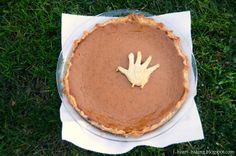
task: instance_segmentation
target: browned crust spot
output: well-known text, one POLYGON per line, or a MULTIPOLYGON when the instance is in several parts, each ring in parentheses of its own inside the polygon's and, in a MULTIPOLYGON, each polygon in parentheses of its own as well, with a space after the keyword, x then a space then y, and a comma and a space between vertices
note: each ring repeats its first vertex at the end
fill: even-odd
POLYGON ((122 129, 117 129, 109 127, 107 127, 101 124, 94 121, 89 120, 89 118, 82 110, 77 107, 77 103, 74 97, 70 93, 69 83, 68 79, 70 67, 71 67, 71 63, 68 63, 66 74, 63 80, 64 88, 64 93, 67 97, 71 105, 78 111, 80 115, 93 125, 103 130, 111 133, 126 136, 124 137, 131 136, 138 137, 157 128, 161 126, 169 120, 170 120, 183 104, 185 101, 187 97, 189 90, 189 84, 188 73, 189 69, 188 60, 181 48, 180 42, 180 38, 174 35, 173 31, 168 30, 166 26, 162 23, 158 23, 152 19, 148 18, 145 18, 143 15, 131 14, 127 16, 109 20, 106 22, 101 24, 97 24, 93 29, 91 32, 84 32, 83 36, 79 39, 74 42, 73 52, 70 59, 69 60, 73 57, 74 53, 75 50, 84 39, 91 33, 100 27, 102 27, 110 23, 119 23, 134 22, 158 28, 160 30, 165 32, 170 39, 172 39, 177 50, 179 56, 183 57, 183 62, 184 66, 183 71, 182 70, 184 80, 183 84, 184 88, 184 93, 180 100, 177 102, 174 111, 171 112, 164 118, 158 123, 155 124, 151 126, 145 126, 141 129, 137 130, 133 130, 128 132, 122 129))

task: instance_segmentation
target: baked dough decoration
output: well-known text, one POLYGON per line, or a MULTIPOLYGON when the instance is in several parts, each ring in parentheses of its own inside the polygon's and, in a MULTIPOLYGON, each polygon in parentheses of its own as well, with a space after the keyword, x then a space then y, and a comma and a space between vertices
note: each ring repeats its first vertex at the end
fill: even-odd
POLYGON ((126 69, 122 67, 118 66, 117 71, 118 71, 125 75, 132 85, 133 88, 136 84, 136 86, 140 86, 142 89, 144 86, 148 81, 151 74, 152 73, 158 68, 161 66, 158 64, 155 65, 149 68, 147 68, 149 64, 151 61, 152 57, 150 55, 143 64, 141 64, 142 56, 141 51, 138 51, 137 56, 136 62, 134 64, 134 55, 135 54, 131 53, 128 55, 129 61, 129 65, 128 69, 126 69))

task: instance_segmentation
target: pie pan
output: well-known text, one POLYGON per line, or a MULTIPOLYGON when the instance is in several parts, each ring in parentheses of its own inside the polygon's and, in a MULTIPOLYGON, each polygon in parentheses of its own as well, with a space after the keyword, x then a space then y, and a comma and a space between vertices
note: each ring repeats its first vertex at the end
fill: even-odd
MULTIPOLYGON (((175 116, 164 125, 157 129, 151 132, 147 133, 142 136, 137 138, 131 137, 125 137, 112 134, 101 130, 93 126, 83 119, 69 103, 67 98, 63 92, 63 84, 62 82, 67 66, 68 59, 71 53, 72 46, 73 41, 81 37, 84 31, 88 31, 92 29, 97 23, 102 23, 106 21, 111 18, 121 16, 125 16, 131 13, 143 14, 146 16, 152 16, 150 13, 138 11, 139 10, 117 10, 115 11, 107 12, 97 15, 102 18, 94 18, 87 21, 87 22, 77 26, 76 28, 65 43, 58 59, 56 75, 57 81, 57 85, 59 94, 63 103, 63 105, 74 120, 83 129, 100 137, 111 140, 116 141, 141 141, 149 139, 157 136, 164 133, 170 129, 176 124, 177 124, 184 115, 192 106, 190 102, 186 102, 181 108, 175 115, 175 116)), ((193 54, 189 60, 192 66, 189 72, 192 73, 195 86, 197 83, 197 71, 196 64, 193 54)), ((180 34, 177 35, 181 38, 181 45, 183 49, 190 46, 185 38, 180 34)), ((169 26, 173 28, 173 26, 169 23, 162 21, 167 27, 169 26)))

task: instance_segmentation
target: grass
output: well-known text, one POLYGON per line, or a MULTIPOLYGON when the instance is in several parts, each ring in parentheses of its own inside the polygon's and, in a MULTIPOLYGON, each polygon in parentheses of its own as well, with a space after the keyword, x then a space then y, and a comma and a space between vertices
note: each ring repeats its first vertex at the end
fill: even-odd
POLYGON ((77 147, 71 144, 61 140, 61 124, 59 116, 60 99, 58 95, 56 87, 55 72, 57 60, 60 50, 61 13, 65 13, 91 15, 95 15, 105 11, 127 8, 143 10, 155 14, 159 14, 178 11, 190 10, 192 15, 192 32, 194 52, 197 62, 199 75, 198 92, 196 100, 203 126, 205 136, 205 140, 173 145, 160 149, 149 147, 137 147, 125 155, 173 155, 178 151, 184 151, 223 150, 227 151, 231 150, 236 152, 236 54, 236 2, 232 0, 217 1, 215 0, 193 0, 189 1, 173 0, 164 1, 132 0, 122 1, 96 0, 72 1, 60 0, 39 0, 36 2, 30 0, 8 1, 1 0, 0 3, 0 40, 0 133, 0 155, 99 155, 98 153, 90 152, 77 147))

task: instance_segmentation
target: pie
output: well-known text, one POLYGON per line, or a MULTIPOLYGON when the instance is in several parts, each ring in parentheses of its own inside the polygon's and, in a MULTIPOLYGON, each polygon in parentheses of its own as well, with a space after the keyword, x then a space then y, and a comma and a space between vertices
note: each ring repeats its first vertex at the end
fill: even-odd
MULTIPOLYGON (((64 88, 64 93, 67 97, 70 103, 78 112, 87 121, 101 130, 125 136, 140 136, 161 126, 171 119, 181 107, 184 103, 188 95, 189 85, 189 69, 188 60, 181 48, 181 42, 179 37, 178 37, 164 25, 142 15, 131 14, 127 16, 109 20, 102 24, 98 24, 89 32, 85 32, 83 36, 74 42, 71 56, 68 62, 66 73, 63 80, 64 88), (135 59, 139 62, 138 68, 148 60, 148 67, 144 71, 149 69, 156 65, 155 70, 149 75, 146 83, 141 87, 130 82, 126 76, 118 71, 118 67, 128 70, 128 68, 135 59), (142 54, 142 58, 140 60, 140 54, 142 54), (150 60, 149 56, 153 57, 150 60)), ((135 70, 129 68, 131 73, 135 70)))

